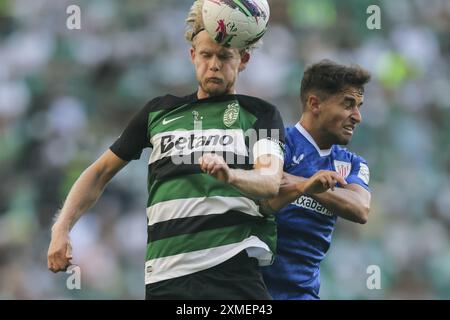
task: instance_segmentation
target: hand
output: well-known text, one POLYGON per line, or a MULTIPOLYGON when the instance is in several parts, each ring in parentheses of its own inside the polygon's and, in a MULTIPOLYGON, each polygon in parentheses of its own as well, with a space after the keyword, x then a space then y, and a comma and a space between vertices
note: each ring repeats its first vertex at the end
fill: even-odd
POLYGON ((304 183, 301 186, 301 192, 304 194, 316 194, 325 192, 330 188, 333 192, 337 183, 340 183, 342 185, 348 185, 344 178, 341 177, 336 171, 321 170, 317 172, 304 183))
POLYGON ((280 188, 280 189, 287 190, 291 190, 293 189, 298 190, 300 185, 306 183, 308 179, 303 177, 297 176, 284 172, 283 173, 280 188))
POLYGON ((69 237, 67 232, 54 231, 56 232, 52 232, 52 238, 49 246, 48 253, 48 269, 54 272, 64 271, 71 265, 72 253, 72 248, 69 237))
POLYGON ((205 154, 199 158, 199 162, 201 170, 205 172, 219 180, 223 182, 230 183, 232 176, 232 170, 228 166, 225 161, 223 157, 216 154, 205 154))

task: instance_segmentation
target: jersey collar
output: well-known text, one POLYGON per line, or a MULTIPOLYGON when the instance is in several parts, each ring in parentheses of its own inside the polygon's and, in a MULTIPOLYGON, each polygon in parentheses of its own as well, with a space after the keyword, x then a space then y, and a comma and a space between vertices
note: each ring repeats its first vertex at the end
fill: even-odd
POLYGON ((302 125, 298 122, 295 126, 298 131, 312 144, 317 151, 321 157, 329 156, 331 153, 332 148, 326 149, 320 149, 318 145, 316 143, 313 138, 302 125))

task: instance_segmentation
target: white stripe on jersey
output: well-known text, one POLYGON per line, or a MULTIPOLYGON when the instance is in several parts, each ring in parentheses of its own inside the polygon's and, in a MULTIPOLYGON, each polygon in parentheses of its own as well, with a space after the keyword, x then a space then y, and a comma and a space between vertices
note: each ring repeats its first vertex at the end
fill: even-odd
POLYGON ((225 213, 230 210, 238 211, 252 216, 263 217, 263 215, 259 212, 259 208, 254 201, 244 197, 227 197, 216 196, 212 197, 187 198, 165 201, 155 204, 147 208, 148 225, 151 226, 158 223, 174 219, 225 213))
POLYGON ((189 252, 165 257, 148 260, 145 264, 145 284, 149 284, 165 280, 190 274, 213 267, 221 263, 226 261, 246 248, 249 256, 257 258, 260 266, 270 265, 272 258, 272 254, 267 245, 256 236, 251 236, 241 242, 207 249, 189 252))

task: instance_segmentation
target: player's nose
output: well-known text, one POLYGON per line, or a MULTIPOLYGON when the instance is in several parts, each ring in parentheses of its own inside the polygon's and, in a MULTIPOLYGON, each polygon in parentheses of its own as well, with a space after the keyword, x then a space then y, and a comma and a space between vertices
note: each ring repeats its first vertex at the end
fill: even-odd
POLYGON ((351 118, 354 123, 360 123, 362 120, 362 116, 359 108, 355 108, 353 114, 352 112, 351 118))
POLYGON ((210 61, 210 65, 209 67, 211 71, 216 72, 220 70, 221 66, 221 62, 219 58, 215 56, 213 57, 212 57, 210 61))

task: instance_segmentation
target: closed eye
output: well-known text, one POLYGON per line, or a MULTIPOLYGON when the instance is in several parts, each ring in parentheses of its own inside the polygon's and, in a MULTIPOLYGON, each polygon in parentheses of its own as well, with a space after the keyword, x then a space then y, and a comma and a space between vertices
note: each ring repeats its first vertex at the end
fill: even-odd
POLYGON ((343 105, 347 108, 352 108, 354 107, 356 103, 355 99, 350 97, 346 97, 344 100, 343 105))

